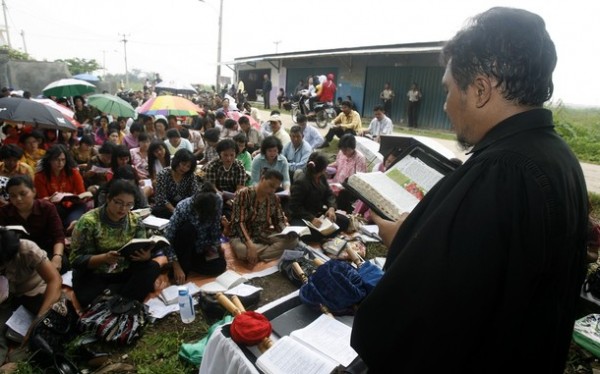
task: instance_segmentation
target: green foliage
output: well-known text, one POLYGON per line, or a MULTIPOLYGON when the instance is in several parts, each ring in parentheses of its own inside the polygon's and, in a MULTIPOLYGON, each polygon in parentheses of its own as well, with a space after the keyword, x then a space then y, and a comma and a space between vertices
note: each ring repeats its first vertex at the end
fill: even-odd
POLYGON ((10 48, 6 45, 0 47, 0 51, 3 53, 7 53, 9 59, 13 60, 30 61, 34 59, 27 53, 17 50, 10 48))
POLYGON ((60 59, 55 62, 64 62, 67 66, 71 74, 74 75, 85 73, 90 73, 97 70, 101 68, 101 65, 94 59, 89 60, 75 57, 76 58, 64 59, 60 59))
POLYGON ((129 355, 135 365, 137 373, 144 374, 161 373, 196 373, 198 368, 179 359, 178 353, 182 343, 187 342, 193 342, 202 338, 206 333, 209 327, 200 314, 199 314, 194 322, 188 325, 181 323, 178 319, 178 313, 167 317, 163 320, 159 320, 153 325, 147 326, 146 330, 141 338, 129 353, 129 355))
POLYGON ((600 163, 600 108, 578 108, 559 107, 553 108, 555 125, 556 129, 559 134, 569 145, 578 158, 583 162, 600 163))

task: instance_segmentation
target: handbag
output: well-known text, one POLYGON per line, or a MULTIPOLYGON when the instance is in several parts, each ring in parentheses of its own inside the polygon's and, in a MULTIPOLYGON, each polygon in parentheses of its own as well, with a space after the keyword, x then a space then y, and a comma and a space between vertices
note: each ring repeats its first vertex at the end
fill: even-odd
POLYGON ((41 316, 37 318, 33 321, 28 340, 28 346, 32 354, 28 361, 32 361, 46 372, 54 372, 68 374, 80 372, 78 368, 69 358, 65 352, 65 347, 67 343, 74 339, 77 335, 76 325, 78 317, 77 313, 71 302, 67 299, 65 294, 61 293, 60 299, 52 305, 50 309, 41 316))
POLYGON ((52 355, 59 352, 64 352, 65 344, 77 336, 76 325, 78 316, 71 302, 67 299, 65 294, 61 293, 60 299, 52 305, 50 309, 40 317, 36 318, 32 324, 28 343, 29 347, 32 352, 41 351, 52 355))
POLYGON ((148 319, 149 313, 146 305, 136 300, 129 299, 118 295, 111 295, 108 293, 97 298, 89 309, 80 316, 77 325, 81 331, 94 333, 99 340, 124 344, 130 344, 139 338, 148 319))

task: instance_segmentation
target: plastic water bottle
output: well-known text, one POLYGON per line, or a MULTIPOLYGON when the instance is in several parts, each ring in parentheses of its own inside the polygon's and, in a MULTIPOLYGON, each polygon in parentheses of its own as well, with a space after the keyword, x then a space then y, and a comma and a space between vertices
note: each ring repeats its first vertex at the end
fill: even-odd
POLYGON ((178 289, 178 301, 180 312, 181 319, 183 323, 192 323, 195 319, 195 312, 192 297, 189 292, 188 288, 184 286, 180 286, 178 289))

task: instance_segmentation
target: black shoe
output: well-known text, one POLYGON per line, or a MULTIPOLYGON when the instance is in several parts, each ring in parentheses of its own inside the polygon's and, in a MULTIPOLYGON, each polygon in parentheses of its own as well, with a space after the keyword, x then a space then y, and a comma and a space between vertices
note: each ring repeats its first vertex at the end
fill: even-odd
POLYGON ((325 141, 325 142, 320 145, 321 146, 316 147, 316 149, 321 149, 329 147, 330 143, 329 145, 329 142, 325 141))

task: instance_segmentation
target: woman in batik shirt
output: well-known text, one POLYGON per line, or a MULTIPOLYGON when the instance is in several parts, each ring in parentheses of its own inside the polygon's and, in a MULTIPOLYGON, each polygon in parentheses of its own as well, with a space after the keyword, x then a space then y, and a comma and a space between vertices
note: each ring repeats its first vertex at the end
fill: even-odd
POLYGON ((285 249, 293 249, 298 243, 298 236, 294 234, 272 237, 271 235, 281 232, 288 224, 279 200, 275 193, 283 180, 283 176, 279 171, 272 169, 266 169, 262 175, 258 184, 252 187, 248 187, 238 191, 233 203, 231 245, 238 259, 246 260, 250 266, 254 266, 259 260, 267 261, 279 258, 285 249))

